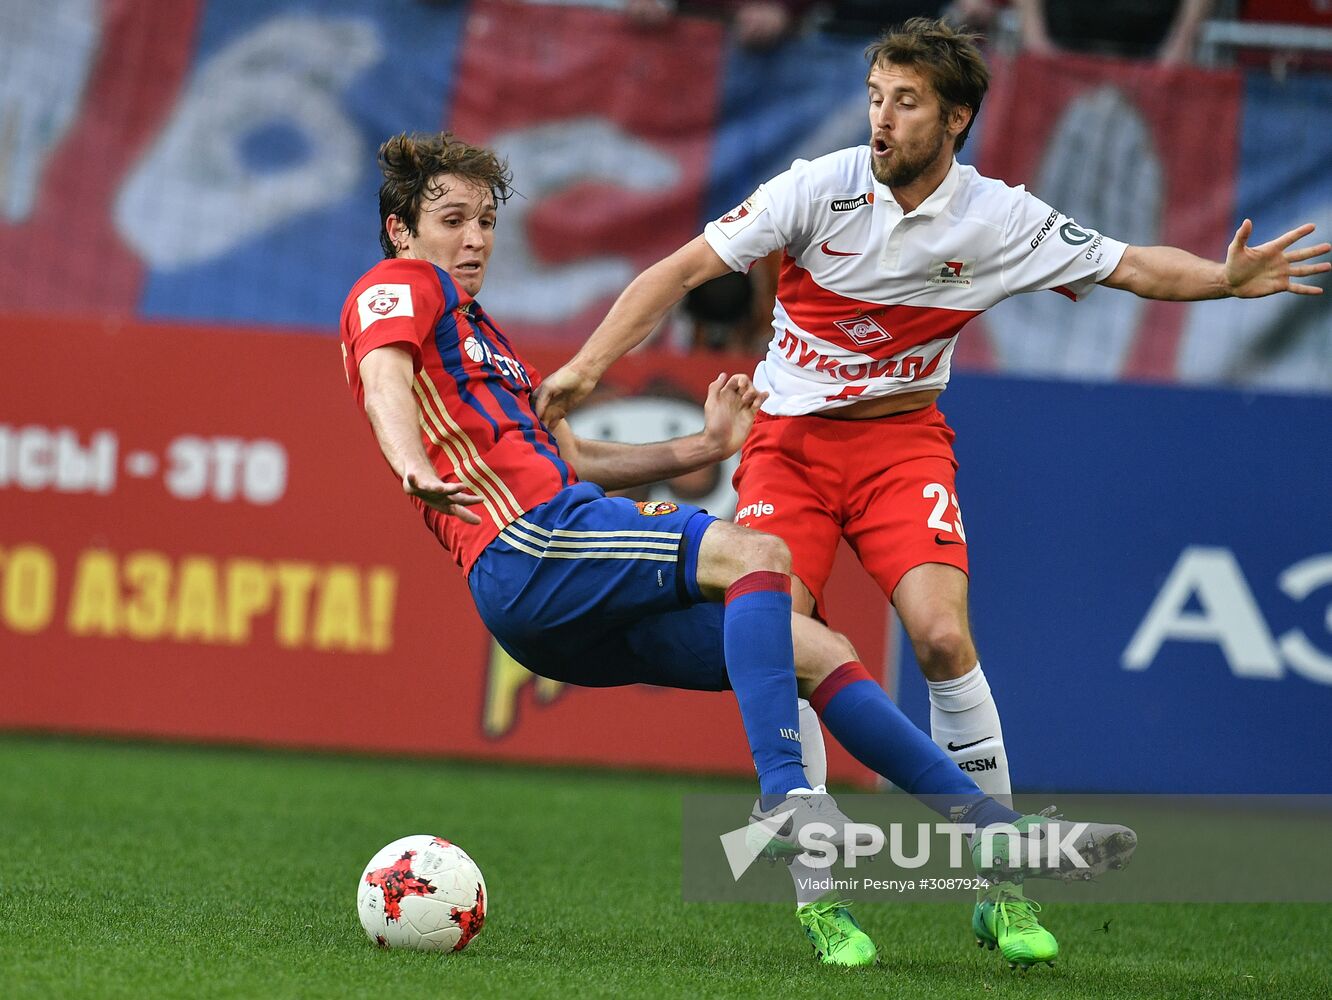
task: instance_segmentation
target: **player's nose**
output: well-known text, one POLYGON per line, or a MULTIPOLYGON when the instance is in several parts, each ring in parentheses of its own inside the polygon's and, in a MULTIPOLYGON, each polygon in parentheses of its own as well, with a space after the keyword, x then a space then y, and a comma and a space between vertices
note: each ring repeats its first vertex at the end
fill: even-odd
POLYGON ((486 230, 478 221, 473 221, 466 225, 464 232, 464 243, 467 248, 479 248, 484 245, 486 230))

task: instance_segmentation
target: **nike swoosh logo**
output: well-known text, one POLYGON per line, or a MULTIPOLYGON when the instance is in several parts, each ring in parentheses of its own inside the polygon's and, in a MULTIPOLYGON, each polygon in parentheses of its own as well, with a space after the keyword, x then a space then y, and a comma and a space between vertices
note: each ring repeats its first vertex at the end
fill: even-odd
POLYGON ((820 248, 825 255, 840 257, 859 256, 862 252, 845 252, 833 250, 829 248, 830 239, 822 243, 820 248))
POLYGON ((954 752, 964 750, 984 742, 991 737, 985 737, 978 740, 964 744, 959 745, 955 744, 950 741, 947 744, 947 749, 954 752))
POLYGON ((943 545, 956 545, 965 544, 959 539, 954 539, 946 538, 941 535, 936 534, 935 539, 936 544, 943 545))

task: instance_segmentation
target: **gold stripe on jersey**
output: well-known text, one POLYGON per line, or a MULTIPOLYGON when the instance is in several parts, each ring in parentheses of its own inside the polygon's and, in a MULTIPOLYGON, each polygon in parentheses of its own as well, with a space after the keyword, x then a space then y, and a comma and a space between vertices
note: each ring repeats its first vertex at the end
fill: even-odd
POLYGON ((490 494, 464 472, 456 454, 448 441, 441 439, 429 422, 424 412, 418 411, 418 417, 420 425, 432 442, 436 444, 446 455, 454 468, 454 473, 460 482, 472 492, 481 498, 483 507, 488 513, 498 528, 503 529, 508 522, 498 511, 490 494))
POLYGON ((453 442, 446 436, 441 436, 423 406, 418 408, 418 421, 429 440, 442 450, 453 467, 453 473, 468 489, 482 499, 482 504, 498 528, 502 528, 510 521, 496 504, 496 499, 492 493, 485 488, 474 473, 470 474, 465 469, 462 459, 453 442))
POLYGON ((498 527, 504 527, 523 512, 507 489, 501 490, 495 488, 494 482, 497 478, 473 450, 466 447, 470 442, 462 435, 450 431, 438 417, 421 387, 429 382, 418 377, 414 388, 419 399, 423 422, 429 420, 427 430, 432 440, 447 451, 456 471, 461 474, 464 467, 471 473, 473 491, 486 498, 494 505, 493 515, 498 527))
POLYGON ((417 375, 417 383, 425 388, 433 399, 438 417, 444 421, 470 457, 475 466, 488 477, 502 495, 507 499, 511 515, 507 520, 512 521, 524 512, 523 506, 518 502, 501 477, 494 472, 482 458, 474 443, 449 413, 434 384, 422 373, 417 375))

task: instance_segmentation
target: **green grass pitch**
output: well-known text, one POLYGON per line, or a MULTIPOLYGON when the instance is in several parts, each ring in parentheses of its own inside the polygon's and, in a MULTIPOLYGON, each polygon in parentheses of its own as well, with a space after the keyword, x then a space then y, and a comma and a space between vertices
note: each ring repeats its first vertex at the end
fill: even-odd
POLYGON ((857 913, 881 950, 881 965, 868 971, 819 968, 788 906, 684 904, 679 885, 680 799, 687 791, 744 791, 740 782, 462 764, 130 745, 0 737, 0 994, 7 998, 552 997, 1009 997, 1326 997, 1332 994, 1332 905, 1081 905, 1048 908, 1045 921, 1061 940, 1061 963, 1023 976, 974 946, 965 908, 939 904, 861 904, 857 913), (357 877, 373 852, 388 841, 414 832, 444 835, 464 846, 480 864, 488 882, 492 907, 483 933, 459 955, 379 951, 366 940, 353 911, 357 877))

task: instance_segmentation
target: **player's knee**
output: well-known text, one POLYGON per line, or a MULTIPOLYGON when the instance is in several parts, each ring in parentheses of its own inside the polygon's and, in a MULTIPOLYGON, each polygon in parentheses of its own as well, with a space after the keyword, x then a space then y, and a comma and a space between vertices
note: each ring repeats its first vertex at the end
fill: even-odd
POLYGON ((776 572, 789 575, 791 568, 791 556, 789 548, 780 537, 762 532, 754 531, 747 531, 741 555, 747 572, 762 571, 776 572))
POLYGON ((916 657, 926 675, 933 680, 949 679, 963 674, 973 666, 976 660, 975 649, 967 629, 959 622, 944 619, 932 623, 918 635, 912 637, 916 657))
POLYGON ((858 654, 848 637, 829 629, 821 623, 801 615, 793 617, 793 640, 795 653, 797 678, 802 696, 807 696, 828 676, 841 665, 858 659, 858 654))

